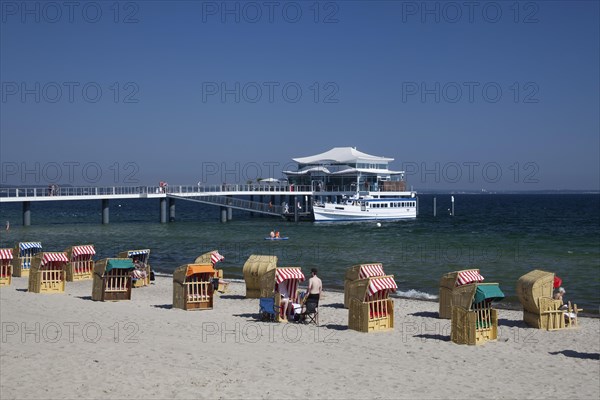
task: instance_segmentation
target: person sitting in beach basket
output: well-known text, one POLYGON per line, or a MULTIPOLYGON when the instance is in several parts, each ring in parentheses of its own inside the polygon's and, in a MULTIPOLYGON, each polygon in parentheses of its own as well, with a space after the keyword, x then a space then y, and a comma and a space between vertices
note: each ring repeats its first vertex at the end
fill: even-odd
POLYGON ((560 309, 563 310, 563 314, 565 318, 565 322, 567 326, 575 326, 577 323, 577 316, 578 318, 577 311, 579 310, 573 310, 569 301, 565 302, 564 294, 565 296, 566 291, 563 287, 559 287, 557 291, 554 296, 554 299, 560 301, 562 305, 561 305, 560 309))
POLYGON ((291 303, 290 296, 288 289, 288 285, 284 284, 278 285, 277 283, 276 288, 276 292, 281 296, 280 301, 280 305, 284 319, 288 319, 289 316, 293 315, 293 307, 291 303))
POLYGON ((132 284, 134 288, 150 285, 151 268, 149 263, 150 249, 141 249, 137 250, 129 250, 121 252, 118 254, 117 258, 129 258, 133 261, 137 260, 137 265, 132 275, 132 284))
POLYGON ((286 322, 295 315, 297 309, 300 314, 301 307, 299 300, 298 283, 305 280, 304 275, 299 267, 278 267, 268 271, 261 276, 260 283, 260 298, 274 298, 275 310, 278 310, 275 320, 278 322, 286 322))
POLYGON ((555 279, 554 273, 541 270, 533 270, 519 278, 516 289, 519 300, 523 307, 523 320, 529 325, 536 328, 550 330, 557 330, 577 326, 577 313, 583 310, 577 308, 576 304, 572 305, 569 301, 565 310, 562 295, 559 290, 559 294, 558 298, 554 298, 552 290, 563 282, 559 279, 555 279))
POLYGON ((135 279, 145 280, 147 277, 147 268, 145 264, 138 259, 140 258, 134 257, 133 262, 134 266, 134 270, 132 272, 132 278, 135 279))

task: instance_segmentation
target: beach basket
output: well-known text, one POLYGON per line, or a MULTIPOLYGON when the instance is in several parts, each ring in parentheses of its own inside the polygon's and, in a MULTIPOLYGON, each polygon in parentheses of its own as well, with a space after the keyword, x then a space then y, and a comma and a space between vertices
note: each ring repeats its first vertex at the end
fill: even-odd
POLYGON ((557 330, 577 326, 577 313, 582 310, 577 308, 576 304, 572 307, 569 302, 567 310, 561 309, 562 301, 553 299, 553 291, 555 278, 554 273, 540 270, 533 270, 519 278, 517 282, 516 291, 520 302, 523 307, 523 321, 534 328, 550 330, 557 330))
POLYGON ((390 330, 394 328, 394 304, 393 299, 389 298, 389 293, 396 291, 397 287, 393 275, 388 275, 384 276, 373 276, 365 279, 361 279, 350 282, 347 287, 349 298, 348 328, 362 332, 370 332, 390 330))
POLYGON ((151 268, 149 263, 150 249, 138 249, 136 250, 129 250, 120 252, 117 256, 117 258, 128 258, 132 259, 138 258, 139 261, 145 265, 146 278, 142 279, 137 279, 132 276, 132 287, 137 288, 149 285, 150 284, 151 268))
POLYGON ((212 263, 198 264, 197 263, 183 265, 177 268, 173 274, 173 307, 185 310, 204 310, 213 308, 213 297, 214 291, 212 279, 214 278, 215 272, 212 263))
POLYGON ((37 254, 32 258, 30 272, 29 270, 28 291, 35 293, 64 293, 66 280, 66 268, 68 261, 66 253, 62 252, 43 252, 37 254))
MULTIPOLYGON (((212 264, 213 268, 214 268, 216 264, 225 258, 220 254, 218 250, 214 250, 203 254, 195 259, 194 264, 212 264)), ((221 293, 227 292, 229 282, 224 280, 224 273, 223 269, 215 269, 215 273, 214 278, 218 279, 218 284, 217 291, 221 293)))
POLYGON ((93 279, 94 263, 93 257, 96 253, 93 244, 87 245, 80 245, 69 247, 65 251, 69 260, 66 271, 67 275, 66 278, 68 282, 83 280, 89 280, 93 279))
POLYGON ((450 272, 442 276, 439 287, 439 318, 446 319, 451 319, 452 313, 452 302, 453 290, 458 287, 466 284, 480 282, 484 281, 484 277, 480 274, 479 269, 468 269, 470 270, 465 270, 450 272))
POLYGON ((132 279, 131 275, 134 268, 133 261, 129 258, 106 258, 95 263, 93 280, 92 299, 96 301, 112 301, 131 300, 132 279))
POLYGON ((348 309, 350 305, 349 294, 349 284, 353 281, 367 278, 373 276, 385 276, 383 269, 382 263, 367 263, 355 265, 348 269, 346 273, 344 284, 344 307, 348 309))
POLYGON ((0 249, 0 286, 9 286, 12 282, 12 267, 13 253, 13 249, 8 248, 0 249))
POLYGON ((13 250, 13 276, 18 277, 25 277, 29 275, 29 271, 31 267, 32 258, 37 254, 42 251, 42 246, 40 242, 19 242, 13 250))
POLYGON ((276 268, 278 257, 277 256, 265 255, 251 255, 245 263, 243 267, 243 274, 246 285, 246 298, 259 298, 261 293, 261 277, 267 272, 276 268))
POLYGON ((290 299, 291 303, 300 304, 300 294, 298 288, 298 284, 306 279, 304 275, 299 267, 277 267, 267 271, 261 275, 260 282, 260 298, 274 298, 275 310, 280 310, 275 316, 275 321, 280 322, 286 319, 285 311, 281 306, 281 296, 277 290, 277 285, 286 285, 287 291, 290 295, 290 299))
POLYGON ((472 283, 457 287, 453 291, 451 325, 451 341, 458 344, 478 345, 493 340, 497 340, 498 330, 498 321, 497 310, 492 307, 492 302, 505 298, 497 283, 472 283))

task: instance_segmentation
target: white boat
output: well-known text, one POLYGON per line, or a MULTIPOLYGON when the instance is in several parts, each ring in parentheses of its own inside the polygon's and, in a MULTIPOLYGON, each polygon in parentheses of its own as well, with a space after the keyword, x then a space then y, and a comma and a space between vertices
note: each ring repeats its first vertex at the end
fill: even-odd
POLYGON ((335 147, 328 151, 312 156, 296 158, 292 160, 298 163, 296 170, 283 171, 291 183, 312 187, 314 203, 312 208, 315 221, 397 220, 417 218, 418 202, 415 191, 407 190, 404 179, 405 171, 396 171, 389 169, 389 165, 394 159, 389 157, 375 156, 359 151, 354 147, 335 147))
POLYGON ((390 220, 413 219, 417 217, 417 200, 415 192, 399 192, 395 193, 369 192, 368 193, 358 194, 347 199, 341 203, 313 203, 313 210, 314 218, 316 222, 326 221, 352 221, 375 220, 390 220))

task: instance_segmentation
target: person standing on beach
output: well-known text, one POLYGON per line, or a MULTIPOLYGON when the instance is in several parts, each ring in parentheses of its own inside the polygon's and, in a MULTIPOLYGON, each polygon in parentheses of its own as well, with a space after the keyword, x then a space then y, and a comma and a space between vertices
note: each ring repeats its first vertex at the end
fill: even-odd
POLYGON ((322 281, 317 275, 318 272, 316 268, 311 268, 311 277, 309 280, 308 288, 306 294, 306 299, 313 299, 318 301, 322 292, 322 281))

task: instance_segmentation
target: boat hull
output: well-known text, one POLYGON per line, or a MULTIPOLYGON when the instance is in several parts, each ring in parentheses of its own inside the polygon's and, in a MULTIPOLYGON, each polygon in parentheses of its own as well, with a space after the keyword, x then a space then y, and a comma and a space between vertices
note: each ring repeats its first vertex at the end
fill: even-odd
POLYGON ((331 206, 327 205, 323 207, 317 206, 313 207, 314 218, 316 222, 327 221, 357 221, 380 220, 391 220, 414 219, 416 218, 417 214, 416 208, 409 208, 390 210, 375 210, 369 209, 363 210, 358 206, 331 206))

